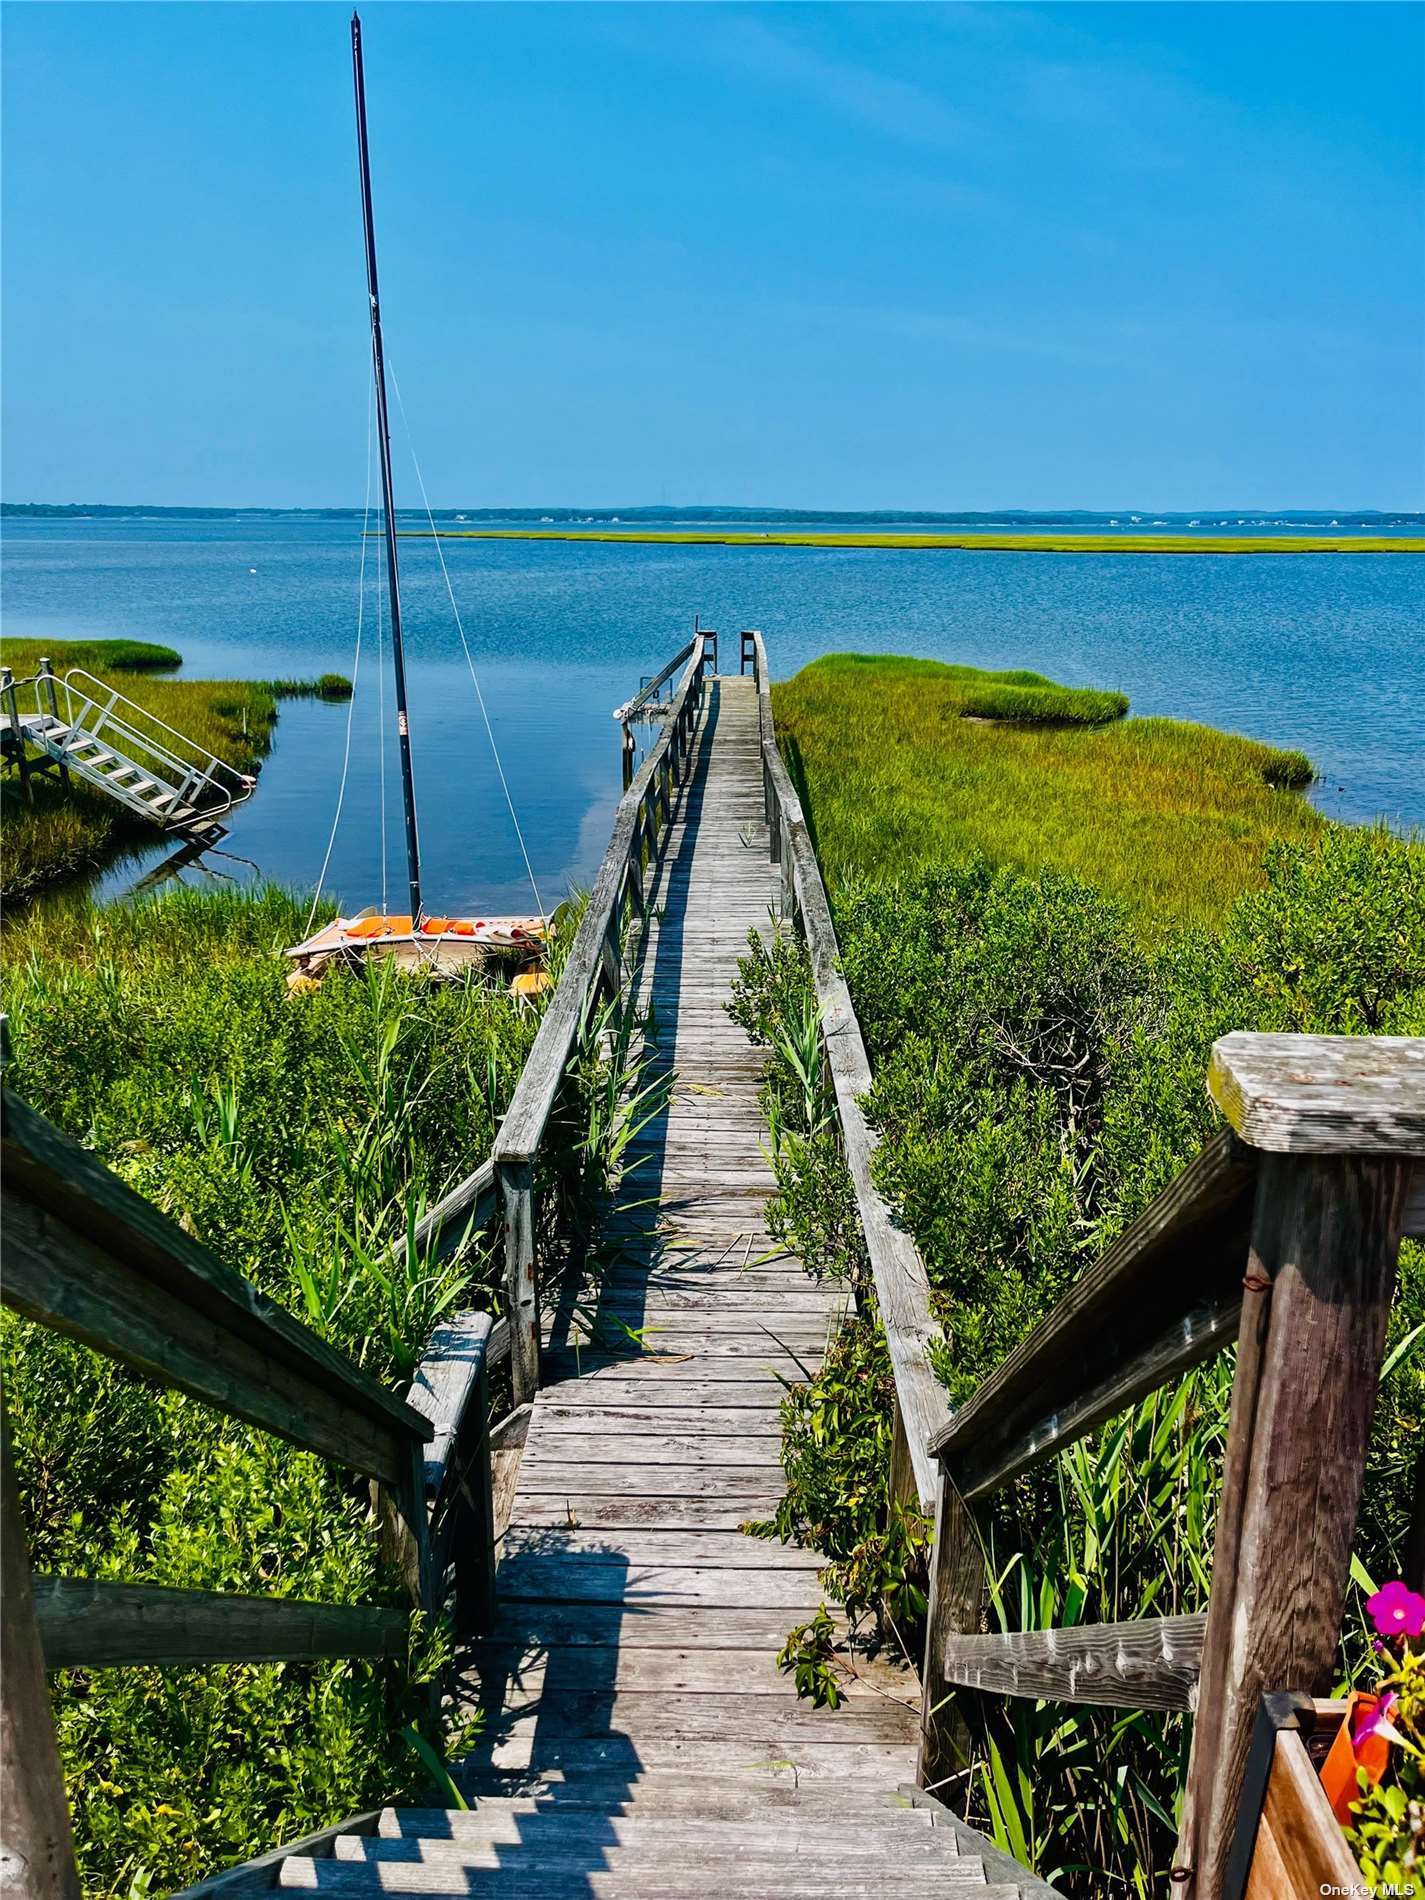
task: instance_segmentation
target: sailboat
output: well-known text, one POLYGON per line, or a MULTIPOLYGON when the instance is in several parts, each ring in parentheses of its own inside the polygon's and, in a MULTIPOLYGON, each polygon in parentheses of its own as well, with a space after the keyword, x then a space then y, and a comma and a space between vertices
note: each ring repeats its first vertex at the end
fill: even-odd
POLYGON ((426 911, 423 901, 403 639, 392 464, 367 129, 361 23, 355 12, 350 23, 370 322, 376 427, 378 436, 394 693, 409 889, 409 910, 393 915, 370 908, 350 918, 339 916, 287 952, 298 966, 288 983, 305 988, 332 962, 381 955, 405 965, 455 975, 473 966, 514 965, 512 987, 517 994, 534 995, 549 982, 542 967, 548 930, 543 917, 455 917, 426 911))

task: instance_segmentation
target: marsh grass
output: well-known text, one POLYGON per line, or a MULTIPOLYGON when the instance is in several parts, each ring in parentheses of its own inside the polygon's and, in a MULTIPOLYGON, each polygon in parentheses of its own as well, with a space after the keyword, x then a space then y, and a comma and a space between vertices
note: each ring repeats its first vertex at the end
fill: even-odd
MULTIPOLYGON (((1229 1030, 1401 1036, 1425 1032, 1425 846, 1377 828, 1322 827, 1308 843, 1279 842, 1268 851, 1259 889, 1242 894, 1212 930, 1182 928, 1147 946, 1125 906, 1052 868, 1027 875, 980 859, 896 874, 843 896, 835 914, 844 967, 876 1076, 864 1106, 879 1135, 873 1178, 925 1259, 933 1312, 945 1331, 930 1357, 958 1405, 1192 1157, 1215 1124, 1202 1083, 1212 1043, 1229 1030)), ((1192 1612, 1206 1601, 1231 1380, 1230 1354, 1156 1394, 1004 1490, 988 1515, 986 1552, 994 1626, 1024 1630, 1192 1612)), ((960 1698, 976 1743, 970 1775, 971 1817, 1003 1847, 1085 1900, 1166 1892, 1185 1757, 1184 1719, 1012 1698, 960 1698)), ((892 1416, 889 1358, 873 1314, 857 1313, 832 1342, 825 1365, 784 1403, 782 1458, 788 1486, 770 1528, 826 1552, 823 1587, 861 1617, 917 1585, 924 1567, 886 1503, 892 1416)), ((796 938, 778 933, 752 942, 734 987, 733 1014, 771 1056, 764 1096, 778 1190, 767 1217, 812 1272, 855 1278, 865 1262, 834 1128, 819 1136, 804 1050, 813 997, 807 953, 796 938), (777 1141, 781 1125, 809 1132, 777 1141)), ((1355 1577, 1398 1575, 1411 1519, 1413 1474, 1425 1433, 1425 1247, 1404 1244, 1357 1529, 1355 1577)), ((1339 1654, 1339 1685, 1349 1684, 1368 1651, 1353 1607, 1339 1654)), ((800 1631, 787 1652, 815 1695, 819 1660, 800 1631)))
MULTIPOLYGON (((36 670, 41 655, 51 658, 57 674, 75 666, 104 679, 107 671, 126 675, 111 682, 138 705, 238 771, 254 772, 270 747, 280 698, 302 696, 338 699, 350 696, 350 683, 338 675, 324 675, 316 682, 202 681, 153 677, 151 669, 178 666, 181 657, 171 649, 128 641, 68 642, 7 639, 0 643, 0 657, 22 679, 36 670)), ((14 777, 8 776, 0 787, 0 901, 15 904, 50 886, 100 868, 125 847, 157 836, 155 827, 117 802, 76 780, 67 788, 48 775, 33 780, 34 808, 25 805, 14 777)))
POLYGON ((975 855, 1028 872, 1054 865, 1124 902, 1145 938, 1156 939, 1175 922, 1212 923, 1245 891, 1261 887, 1263 853, 1275 840, 1309 842, 1327 822, 1291 790, 1311 778, 1305 757, 1207 727, 1157 718, 1127 720, 1105 705, 1118 695, 1073 692, 1031 673, 989 674, 928 661, 831 654, 773 689, 775 717, 833 895, 857 884, 878 882, 975 855), (1010 710, 1018 694, 1024 704, 1105 714, 1110 724, 1068 725, 1062 713, 1046 724, 1010 710), (1004 709, 995 718, 965 714, 986 701, 1004 709))
MULTIPOLYGON (((290 995, 282 946, 303 934, 305 902, 272 888, 248 892, 174 890, 136 905, 36 913, 5 934, 0 982, 13 1036, 7 1083, 223 1259, 381 1379, 401 1387, 442 1314, 498 1300, 491 1253, 482 1238, 436 1261, 413 1238, 420 1213, 486 1155, 538 1026, 538 1012, 479 979, 441 985, 377 959, 355 970, 331 970, 314 994, 290 995)), ((401 1601, 399 1581, 381 1566, 366 1487, 338 1469, 7 1314, 0 1318, 0 1352, 30 1553, 39 1571, 338 1602, 401 1601)), ((384 1800, 422 1798, 428 1773, 401 1730, 428 1719, 420 1686, 448 1653, 448 1636, 425 1626, 405 1666, 369 1663, 66 1672, 54 1679, 55 1708, 86 1892, 121 1897, 179 1887, 222 1864, 384 1800)))
POLYGON ((0 642, 0 660, 9 665, 18 679, 37 672, 41 658, 49 657, 58 672, 67 667, 78 667, 101 674, 107 671, 174 671, 182 664, 182 656, 177 650, 163 645, 123 638, 86 640, 47 640, 5 636, 0 642))

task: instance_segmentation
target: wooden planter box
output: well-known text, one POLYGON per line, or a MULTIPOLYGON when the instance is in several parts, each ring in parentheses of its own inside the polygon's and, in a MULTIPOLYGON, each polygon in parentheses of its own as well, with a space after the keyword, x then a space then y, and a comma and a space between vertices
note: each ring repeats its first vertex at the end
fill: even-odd
POLYGON ((1362 1876, 1319 1778, 1319 1767, 1346 1716, 1346 1701, 1316 1700, 1292 1693, 1263 1697, 1253 1741, 1223 1900, 1294 1900, 1336 1891, 1349 1894, 1361 1888, 1362 1876))

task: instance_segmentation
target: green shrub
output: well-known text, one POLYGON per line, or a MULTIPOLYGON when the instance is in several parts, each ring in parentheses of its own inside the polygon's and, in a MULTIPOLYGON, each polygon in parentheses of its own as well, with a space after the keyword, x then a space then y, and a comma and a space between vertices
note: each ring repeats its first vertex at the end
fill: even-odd
MULTIPOLYGON (((1211 1042, 1231 1029, 1425 1034, 1425 847, 1382 831, 1328 828, 1313 846, 1281 845, 1268 855, 1265 889, 1240 898, 1218 931, 1184 930, 1145 950, 1126 908, 1056 871, 1027 876, 974 859, 845 896, 836 915, 844 964, 876 1074, 867 1109, 881 1137, 873 1168, 879 1185, 920 1246, 945 1334, 936 1363, 953 1396, 962 1400, 1194 1153, 1215 1122, 1203 1083, 1211 1042)), ((1190 1611, 1205 1603, 1231 1366, 1230 1355, 1153 1398, 1002 1494, 992 1521, 993 1610, 1004 1628, 1022 1628, 1190 1611)), ((975 1811, 1001 1844, 1084 1895, 1162 1890, 1187 1737, 1181 1719, 1010 1702, 976 1705, 975 1811)), ((887 1596, 916 1588, 918 1559, 885 1511, 890 1421, 885 1367, 864 1317, 851 1323, 819 1376, 792 1390, 784 1408, 786 1493, 774 1524, 828 1552, 828 1585, 864 1607, 869 1580, 887 1596)), ((1398 1574, 1415 1456, 1425 1442, 1425 1380, 1411 1335, 1425 1315, 1425 1249, 1406 1243, 1389 1338, 1400 1356, 1382 1385, 1356 1546, 1369 1572, 1398 1574)), ((743 961, 735 1013, 772 1052, 771 1119, 794 1112, 803 1085, 794 1050, 811 987, 803 954, 774 942, 743 961)), ((810 1234, 818 1271, 834 1270, 840 1231, 824 1219, 835 1141, 823 1137, 812 1167, 794 1143, 773 1151, 788 1231, 810 1234)), ((1353 1625, 1342 1650, 1343 1680, 1357 1667, 1364 1647, 1353 1625)))

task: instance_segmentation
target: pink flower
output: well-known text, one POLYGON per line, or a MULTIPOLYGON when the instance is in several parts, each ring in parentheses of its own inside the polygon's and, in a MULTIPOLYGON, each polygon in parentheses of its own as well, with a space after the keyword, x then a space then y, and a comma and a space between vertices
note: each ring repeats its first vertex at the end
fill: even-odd
POLYGON ((1392 1691, 1381 1697, 1373 1711, 1365 1716, 1357 1726, 1351 1738, 1353 1747, 1357 1749, 1371 1736, 1379 1734, 1389 1741, 1400 1741, 1404 1739, 1390 1720, 1398 1701, 1398 1695, 1392 1691))
POLYGON ((1396 1580, 1388 1583, 1367 1600, 1366 1608, 1381 1636, 1419 1636, 1425 1627, 1425 1598, 1409 1589, 1402 1581, 1396 1580))

